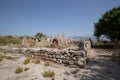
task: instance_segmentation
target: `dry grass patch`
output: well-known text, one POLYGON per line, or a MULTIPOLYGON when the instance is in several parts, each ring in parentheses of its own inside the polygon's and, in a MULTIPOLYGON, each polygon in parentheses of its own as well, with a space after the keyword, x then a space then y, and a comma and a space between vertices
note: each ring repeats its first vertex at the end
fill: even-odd
POLYGON ((26 58, 23 63, 24 65, 25 63, 25 65, 30 63, 30 58, 26 58))
POLYGON ((41 60, 41 57, 39 56, 33 56, 35 57, 31 57, 32 61, 32 63, 39 64, 41 60))
POLYGON ((48 70, 50 71, 44 71, 43 73, 43 77, 54 77, 55 76, 55 72, 52 70, 48 70))
POLYGON ((40 63, 41 58, 38 56, 36 56, 33 61, 33 63, 37 64, 40 63))
POLYGON ((1 62, 4 58, 4 56, 0 56, 0 60, 1 62))
POLYGON ((14 58, 10 56, 6 56, 6 59, 10 60, 14 58))
POLYGON ((50 66, 51 64, 51 62, 49 61, 45 61, 45 65, 44 63, 45 66, 50 66))
POLYGON ((14 58, 10 56, 9 56, 0 56, 0 61, 2 61, 3 59, 7 59, 10 60, 14 58))
POLYGON ((17 74, 20 73, 24 71, 28 71, 30 69, 28 67, 22 68, 23 67, 18 67, 13 71, 17 74))
POLYGON ((4 52, 3 51, 0 47, 0 53, 4 52))
POLYGON ((17 74, 23 72, 23 68, 21 67, 17 67, 14 72, 17 74))

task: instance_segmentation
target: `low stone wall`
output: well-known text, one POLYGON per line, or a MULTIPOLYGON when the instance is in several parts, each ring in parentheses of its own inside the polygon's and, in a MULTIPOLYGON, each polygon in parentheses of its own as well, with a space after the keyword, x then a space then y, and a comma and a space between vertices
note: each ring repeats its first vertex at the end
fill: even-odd
POLYGON ((52 49, 36 49, 30 48, 32 49, 28 48, 30 49, 25 48, 21 48, 17 49, 18 48, 15 49, 11 49, 7 51, 17 53, 22 53, 26 55, 41 56, 41 59, 47 60, 55 62, 59 64, 62 64, 66 66, 75 67, 84 67, 86 64, 87 57, 87 53, 86 52, 81 50, 82 51, 67 50, 69 49, 64 50, 52 49))

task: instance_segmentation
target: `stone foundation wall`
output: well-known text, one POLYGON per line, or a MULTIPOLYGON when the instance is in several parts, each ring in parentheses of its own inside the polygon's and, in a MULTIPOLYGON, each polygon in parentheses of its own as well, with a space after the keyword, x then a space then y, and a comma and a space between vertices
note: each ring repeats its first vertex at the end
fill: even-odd
POLYGON ((56 63, 71 67, 84 67, 86 65, 87 57, 87 53, 86 52, 81 50, 82 51, 67 50, 68 49, 64 50, 52 49, 34 49, 30 48, 32 49, 23 48, 19 48, 17 49, 12 49, 8 50, 8 52, 21 53, 25 54, 26 55, 41 56, 41 59, 52 61, 56 63))

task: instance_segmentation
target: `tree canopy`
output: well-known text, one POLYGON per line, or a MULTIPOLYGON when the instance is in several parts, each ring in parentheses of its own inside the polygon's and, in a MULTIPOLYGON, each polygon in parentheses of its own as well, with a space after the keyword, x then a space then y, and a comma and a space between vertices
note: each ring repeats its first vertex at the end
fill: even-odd
POLYGON ((44 37, 46 37, 46 35, 40 32, 38 32, 35 36, 36 39, 38 39, 38 41, 42 41, 40 40, 44 37))
POLYGON ((114 8, 104 13, 100 19, 99 18, 98 22, 94 23, 94 37, 95 35, 98 39, 101 35, 103 35, 110 39, 110 40, 115 42, 120 41, 120 6, 116 7, 114 7, 114 8))

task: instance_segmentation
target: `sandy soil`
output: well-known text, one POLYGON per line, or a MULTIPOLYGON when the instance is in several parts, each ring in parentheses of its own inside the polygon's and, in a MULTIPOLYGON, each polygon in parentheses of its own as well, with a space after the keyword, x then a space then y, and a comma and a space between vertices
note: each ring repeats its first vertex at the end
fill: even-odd
POLYGON ((115 62, 111 61, 111 56, 113 52, 114 51, 109 50, 97 49, 92 49, 91 52, 91 54, 89 54, 89 58, 90 58, 89 62, 86 66, 86 67, 82 69, 78 68, 73 68, 65 67, 65 66, 53 63, 49 66, 45 66, 44 63, 45 63, 42 59, 41 62, 39 64, 35 64, 31 62, 29 64, 25 65, 24 66, 23 62, 26 57, 25 56, 21 54, 9 53, 6 54, 0 53, 0 55, 7 55, 14 57, 13 59, 7 60, 9 59, 4 59, 1 61, 0 62, 0 80, 118 80, 120 79, 120 65, 119 65, 115 62), (53 70, 55 72, 55 76, 54 79, 52 78, 46 78, 42 76, 44 71, 48 71, 49 70, 53 70), (17 74, 14 72, 17 67, 28 68, 30 69, 28 71, 24 71, 20 73, 17 74))

